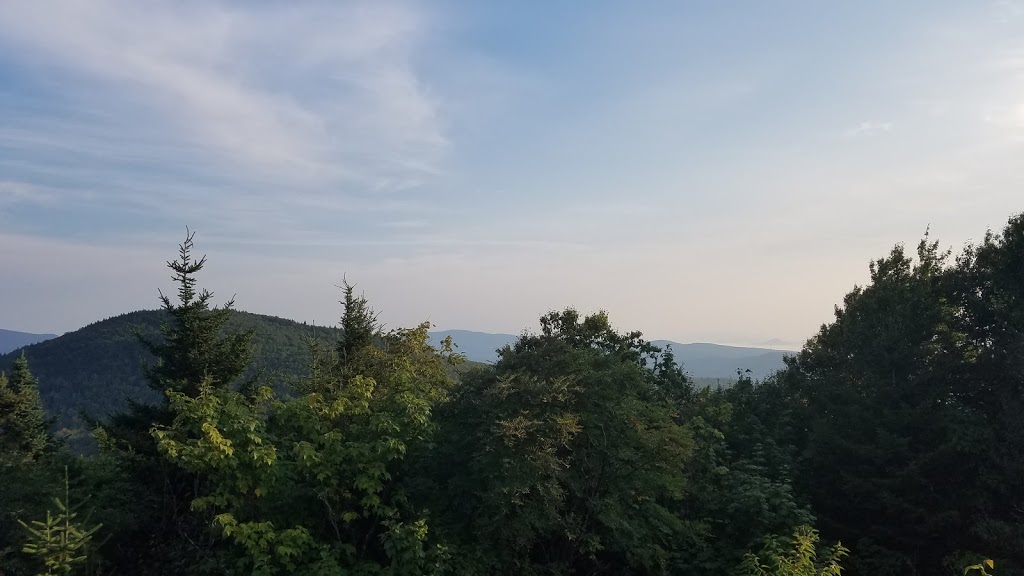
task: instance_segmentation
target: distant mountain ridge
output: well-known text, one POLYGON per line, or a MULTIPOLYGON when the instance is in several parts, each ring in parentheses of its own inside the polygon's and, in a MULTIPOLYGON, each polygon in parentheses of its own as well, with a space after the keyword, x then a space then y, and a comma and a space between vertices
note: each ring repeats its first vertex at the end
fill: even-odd
MULTIPOLYGON (((79 410, 101 417, 122 408, 129 399, 151 402, 156 394, 146 386, 143 377, 143 366, 153 360, 136 341, 130 330, 135 327, 148 336, 157 336, 164 312, 151 310, 133 312, 99 321, 61 336, 32 334, 2 330, 0 335, 8 336, 6 353, 0 354, 0 371, 9 371, 15 359, 24 351, 34 374, 39 378, 41 397, 48 412, 57 418, 58 426, 77 427, 79 410)), ((308 356, 307 341, 313 335, 325 342, 335 342, 340 335, 339 328, 315 326, 276 317, 236 311, 229 322, 228 330, 256 329, 254 370, 261 370, 275 381, 283 381, 305 374, 308 356)), ((722 382, 704 382, 711 385, 728 384, 739 370, 750 369, 754 378, 763 378, 783 367, 784 351, 726 346, 706 343, 681 344, 658 339, 652 343, 662 347, 669 343, 686 372, 695 378, 722 382)), ((492 363, 497 360, 497 350, 515 341, 518 336, 461 330, 431 331, 432 343, 450 336, 471 362, 492 363)))
MULTIPOLYGON (((750 370, 753 378, 762 379, 784 367, 784 356, 795 354, 793 351, 731 346, 708 343, 681 343, 664 340, 654 340, 653 344, 662 348, 671 345, 673 352, 685 371, 696 378, 725 379, 735 378, 738 370, 750 370)), ((430 333, 435 344, 449 335, 457 345, 457 350, 465 354, 469 360, 493 364, 498 358, 496 350, 514 342, 519 337, 509 334, 477 332, 466 330, 444 330, 430 333)))
POLYGON ((23 347, 57 337, 57 334, 39 334, 0 329, 0 355, 6 354, 23 347))

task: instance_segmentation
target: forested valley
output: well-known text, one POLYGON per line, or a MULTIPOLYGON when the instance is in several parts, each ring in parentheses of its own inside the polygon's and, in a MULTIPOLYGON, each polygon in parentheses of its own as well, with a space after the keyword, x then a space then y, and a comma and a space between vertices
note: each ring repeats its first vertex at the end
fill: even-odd
POLYGON ((24 355, 0 379, 0 574, 156 575, 161 574, 484 575, 861 575, 1024 574, 1024 215, 1016 215, 1002 228, 954 253, 926 236, 912 251, 899 246, 870 264, 870 282, 847 293, 834 315, 776 375, 719 389, 697 386, 671 354, 647 342, 639 331, 620 331, 606 314, 559 310, 540 317, 540 328, 503 349, 495 365, 466 366, 450 340, 434 347, 427 339, 429 325, 383 330, 368 299, 345 284, 339 325, 283 360, 302 376, 286 379, 252 365, 256 327, 229 323, 232 302, 217 306, 199 282, 206 260, 196 257, 190 234, 171 263, 177 293, 159 296, 167 320, 159 330, 138 331, 138 347, 156 360, 138 367, 153 392, 108 414, 97 408, 81 415, 98 447, 85 453, 71 449, 40 402, 39 383, 24 355))

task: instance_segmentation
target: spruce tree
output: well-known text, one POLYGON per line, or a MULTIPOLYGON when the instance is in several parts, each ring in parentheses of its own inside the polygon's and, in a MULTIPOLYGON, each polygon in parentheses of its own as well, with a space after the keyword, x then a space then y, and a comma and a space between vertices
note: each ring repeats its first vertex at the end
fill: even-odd
POLYGON ((160 306, 169 319, 161 325, 161 337, 153 340, 136 331, 136 336, 141 345, 156 358, 155 362, 145 368, 145 376, 150 387, 159 393, 161 398, 157 406, 132 402, 128 411, 114 416, 106 430, 115 439, 126 440, 136 450, 152 452, 154 447, 149 431, 155 425, 169 425, 172 415, 167 403, 167 392, 174 392, 197 397, 204 382, 216 388, 227 388, 237 385, 253 360, 252 330, 223 335, 224 328, 232 314, 234 302, 233 298, 220 307, 211 307, 212 292, 197 289, 197 276, 206 263, 206 255, 198 259, 192 257, 194 232, 188 231, 184 242, 179 245, 179 258, 166 264, 173 273, 172 279, 177 285, 177 303, 159 290, 160 306))
POLYGON ((52 443, 39 395, 37 381, 29 369, 27 360, 23 353, 14 363, 10 377, 0 372, 0 573, 16 574, 28 569, 26 558, 22 558, 17 518, 27 511, 36 510, 44 504, 49 488, 48 457, 52 443))
POLYGON ((38 388, 38 382, 29 369, 28 362, 23 352, 14 363, 10 378, 0 373, 0 454, 6 464, 15 461, 31 461, 37 459, 46 449, 51 442, 47 429, 47 422, 40 399, 38 388))
POLYGON ((201 489, 200 478, 180 468, 159 453, 152 430, 172 425, 175 414, 169 403, 169 396, 196 398, 207 392, 239 388, 253 358, 252 330, 225 334, 224 329, 232 314, 233 299, 219 307, 211 306, 212 292, 197 288, 197 276, 206 263, 206 257, 192 258, 194 232, 188 231, 184 242, 180 243, 178 260, 166 262, 177 288, 177 302, 160 291, 160 301, 168 319, 161 325, 161 336, 153 340, 136 331, 136 336, 143 347, 155 357, 155 362, 144 370, 148 384, 162 396, 157 404, 131 403, 127 411, 113 416, 100 433, 101 443, 130 475, 135 492, 129 509, 120 516, 132 520, 119 526, 108 523, 114 540, 133 543, 107 552, 124 555, 115 562, 130 569, 132 573, 164 573, 186 570, 190 573, 223 573, 209 529, 210 518, 190 510, 190 503, 201 489))
POLYGON ((453 360, 450 343, 437 350, 429 342, 428 325, 380 333, 367 301, 346 284, 342 325, 348 328, 334 349, 315 354, 310 381, 299 384, 290 398, 277 398, 264 386, 251 400, 232 390, 202 393, 197 399, 172 392, 173 425, 155 430, 164 455, 197 476, 200 490, 192 501, 192 509, 208 515, 221 541, 232 545, 236 574, 346 574, 406 576, 436 574, 446 554, 430 541, 426 513, 409 494, 410 485, 415 481, 410 455, 424 459, 433 434, 432 411, 450 388, 449 369, 453 360))
POLYGON ((197 260, 192 257, 194 232, 189 232, 184 242, 179 245, 179 260, 167 262, 167 266, 174 272, 172 279, 178 284, 178 303, 174 302, 160 290, 160 301, 170 320, 161 326, 162 341, 157 341, 138 335, 139 341, 158 361, 146 369, 146 376, 150 386, 164 395, 167 391, 181 392, 193 397, 197 395, 201 383, 208 378, 215 388, 229 387, 241 378, 251 363, 253 357, 252 342, 253 330, 223 335, 223 330, 231 315, 234 302, 233 298, 220 307, 210 307, 212 293, 204 289, 198 292, 196 275, 202 270, 206 260, 206 255, 197 260))
POLYGON ((379 335, 379 328, 377 320, 377 314, 371 308, 364 295, 355 296, 354 287, 344 279, 342 287, 344 312, 341 321, 342 335, 338 343, 338 355, 342 366, 351 368, 360 351, 373 345, 374 341, 379 335))
POLYGON ((92 551, 93 538, 102 526, 97 524, 87 528, 84 521, 78 518, 82 503, 72 506, 71 502, 67 466, 64 470, 64 498, 54 497, 57 510, 56 516, 51 510, 47 510, 45 520, 18 521, 27 533, 28 539, 21 550, 26 554, 33 556, 45 567, 45 572, 40 576, 59 576, 73 573, 77 566, 88 565, 89 555, 92 551))

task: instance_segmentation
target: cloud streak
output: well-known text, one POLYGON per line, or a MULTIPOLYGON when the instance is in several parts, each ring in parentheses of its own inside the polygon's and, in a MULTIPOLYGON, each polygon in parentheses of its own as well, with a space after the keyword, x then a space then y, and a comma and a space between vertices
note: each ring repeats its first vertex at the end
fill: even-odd
MULTIPOLYGON (((320 205, 338 206, 353 193, 408 191, 438 172, 448 146, 435 103, 415 71, 411 60, 424 25, 418 13, 409 5, 314 3, 299 11, 269 3, 165 2, 43 0, 35 2, 0 4, 0 48, 30 76, 55 74, 74 84, 77 94, 47 94, 49 107, 16 101, 0 126, 0 150, 22 158, 19 169, 24 172, 89 170, 94 172, 93 189, 113 202, 119 201, 116 184, 108 188, 104 179, 149 179, 149 187, 208 189, 206 198, 229 210, 244 198, 283 208, 296 196, 320 205)), ((75 195, 88 179, 80 179, 66 191, 75 195)))
POLYGON ((843 136, 848 139, 855 139, 866 138, 883 134, 888 132, 893 128, 893 124, 889 122, 869 121, 864 121, 857 125, 850 128, 843 132, 843 136))

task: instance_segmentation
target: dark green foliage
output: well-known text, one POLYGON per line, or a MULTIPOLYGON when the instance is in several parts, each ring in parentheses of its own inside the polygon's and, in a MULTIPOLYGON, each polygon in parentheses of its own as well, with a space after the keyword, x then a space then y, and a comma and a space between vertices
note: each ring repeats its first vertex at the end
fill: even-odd
POLYGON ((349 284, 346 279, 342 284, 343 296, 342 304, 344 311, 341 321, 341 334, 338 340, 337 351, 338 357, 342 366, 351 373, 357 369, 354 365, 360 352, 373 345, 374 341, 379 335, 377 323, 377 314, 373 312, 364 296, 356 296, 354 292, 354 285, 349 284))
POLYGON ((146 541, 146 546, 127 550, 109 546, 102 551, 129 572, 140 574, 187 568, 194 573, 222 570, 222 552, 209 535, 210 516, 192 513, 191 502, 202 488, 202 479, 169 463, 159 453, 150 431, 155 427, 170 425, 176 416, 169 400, 176 398, 196 398, 210 390, 225 391, 236 389, 252 358, 251 332, 225 333, 224 329, 230 317, 231 300, 222 307, 210 308, 210 292, 196 290, 196 274, 202 270, 206 257, 194 261, 191 256, 193 234, 189 233, 179 248, 179 259, 167 263, 178 286, 178 297, 176 303, 161 293, 160 297, 167 320, 161 325, 159 338, 151 339, 136 331, 136 336, 144 349, 155 357, 155 362, 144 367, 143 371, 152 390, 162 394, 154 403, 130 402, 127 411, 112 415, 106 422, 95 422, 101 452, 128 476, 133 496, 117 514, 119 522, 109 524, 113 542, 146 541))
POLYGON ((48 506, 52 508, 52 495, 58 493, 56 482, 56 468, 45 462, 24 462, 16 465, 0 467, 0 540, 0 574, 17 576, 34 574, 35 565, 31 558, 25 555, 22 550, 26 535, 18 520, 44 517, 48 506))
POLYGON ((15 363, 10 377, 0 373, 0 573, 20 574, 27 573, 30 563, 20 556, 22 538, 17 520, 23 516, 38 513, 46 503, 52 484, 49 465, 55 445, 47 431, 47 424, 37 390, 38 383, 31 373, 25 356, 19 356, 15 363))
MULTIPOLYGON (((998 568, 999 575, 1024 575, 1024 216, 1020 216, 954 258, 926 238, 911 257, 900 247, 871 264, 871 282, 848 293, 835 315, 779 373, 757 383, 743 373, 723 387, 689 380, 672 355, 633 333, 616 332, 604 313, 584 316, 571 309, 542 317, 540 334, 526 334, 500 352, 498 363, 459 371, 450 340, 431 347, 426 326, 383 332, 366 299, 344 283, 342 330, 331 331, 326 346, 295 323, 215 308, 194 280, 206 261, 191 259, 191 233, 171 267, 179 290, 176 302, 161 295, 164 311, 132 314, 25 350, 25 356, 0 358, 12 371, 0 383, 0 573, 28 574, 32 559, 20 553, 17 518, 43 518, 56 469, 70 463, 70 498, 94 494, 95 519, 110 537, 97 553, 99 574, 566 574, 720 574, 803 575, 846 574, 953 574, 998 568), (72 459, 49 439, 40 401, 67 424, 75 405, 109 411, 114 391, 135 401, 99 428, 99 454, 72 459), (144 347, 126 354, 129 321, 135 323, 144 347), (820 546, 816 527, 852 548, 820 546), (119 380, 101 374, 136 372, 119 380)), ((35 526, 38 550, 49 549, 60 523, 52 518, 35 526)))
MULTIPOLYGON (((40 382, 40 395, 47 414, 54 418, 63 435, 81 433, 82 423, 78 416, 79 411, 101 419, 125 409, 129 401, 156 404, 161 396, 147 385, 144 368, 157 360, 138 344, 135 331, 150 340, 160 339, 160 326, 170 318, 163 310, 133 312, 101 321, 55 339, 27 347, 23 350, 40 382)), ((232 310, 223 329, 225 333, 253 332, 254 361, 240 380, 244 382, 259 374, 283 391, 292 380, 305 373, 309 360, 307 339, 314 335, 329 341, 338 338, 340 332, 337 328, 312 326, 280 318, 232 310)), ((0 366, 9 369, 22 352, 0 357, 0 366)))
POLYGON ((970 545, 962 548, 999 560, 999 574, 1024 573, 1024 427, 1021 423, 1024 412, 1024 214, 1011 218, 1001 234, 988 233, 981 244, 965 250, 958 260, 957 284, 954 290, 961 312, 958 325, 972 354, 970 367, 958 392, 969 418, 985 424, 982 436, 977 439, 973 473, 978 480, 969 530, 965 536, 970 545))
MULTIPOLYGON (((41 382, 40 394, 47 413, 56 417, 58 427, 64 428, 79 425, 76 412, 80 409, 101 418, 124 408, 126 399, 154 402, 159 396, 146 386, 142 367, 153 359, 141 350, 132 334, 132 328, 137 327, 146 334, 157 336, 164 313, 154 312, 135 312, 104 320, 58 338, 30 346, 15 354, 25 354, 41 382)), ((0 367, 10 367, 18 356, 13 354, 0 357, 0 367)))
POLYGON ((686 411, 690 414, 687 420, 696 441, 695 456, 689 470, 689 482, 695 487, 678 512, 683 517, 691 519, 697 536, 693 543, 677 551, 673 561, 675 572, 681 574, 731 573, 743 559, 745 553, 760 546, 766 534, 789 534, 798 526, 812 524, 814 519, 809 507, 799 502, 792 486, 792 450, 776 442, 777 432, 773 427, 786 420, 787 409, 774 393, 772 383, 755 384, 748 378, 742 375, 733 387, 719 391, 705 390, 699 393, 686 411))
POLYGON ((809 497, 823 530, 852 544, 851 566, 857 574, 935 574, 957 568, 964 554, 973 552, 1007 559, 1003 573, 1016 574, 1024 562, 1024 469, 1024 436, 1019 423, 1024 401, 1022 393, 1022 317, 1024 220, 1016 216, 1001 235, 988 235, 981 245, 969 246, 954 263, 933 242, 921 241, 914 260, 900 247, 871 265, 871 283, 848 294, 833 323, 823 327, 779 377, 778 385, 798 415, 783 436, 801 448, 797 478, 799 490, 809 497))
POLYGON ((677 539, 686 538, 687 524, 671 512, 687 490, 684 473, 694 445, 689 431, 675 421, 672 397, 686 391, 687 381, 669 360, 661 370, 652 370, 658 350, 642 340, 639 333, 620 334, 612 329, 605 314, 581 318, 574 310, 542 317, 542 334, 524 336, 504 351, 495 367, 466 376, 453 401, 442 410, 435 480, 444 493, 437 505, 456 554, 469 557, 465 573, 543 574, 550 573, 667 573, 669 554, 677 539))
POLYGON ((45 416, 39 395, 38 382, 30 371, 27 359, 23 353, 13 363, 12 371, 9 377, 0 372, 0 468, 20 462, 36 460, 44 452, 50 443, 45 416))
POLYGON ((220 307, 210 307, 212 294, 206 290, 196 291, 196 274, 201 271, 206 261, 205 256, 195 261, 191 255, 194 233, 190 232, 179 246, 179 260, 166 262, 173 273, 172 280, 179 286, 176 303, 160 291, 161 306, 168 319, 160 325, 160 337, 151 338, 136 329, 135 334, 142 347, 155 358, 155 362, 144 366, 143 370, 149 387, 160 395, 153 403, 132 401, 125 412, 115 414, 102 426, 107 440, 125 443, 121 448, 144 454, 153 447, 149 431, 155 425, 170 425, 173 415, 167 403, 169 394, 173 392, 190 397, 198 397, 201 384, 224 390, 237 385, 253 359, 252 331, 225 333, 224 329, 230 318, 233 299, 220 307))
POLYGON ((900 554, 900 561, 885 560, 887 567, 872 566, 872 570, 898 570, 900 565, 919 566, 942 559, 961 536, 973 511, 973 488, 984 429, 957 401, 957 388, 973 353, 956 329, 956 309, 949 304, 944 258, 935 245, 922 242, 916 264, 898 246, 889 257, 871 263, 872 284, 852 291, 836 313, 836 323, 823 328, 793 362, 786 377, 794 380, 807 407, 808 432, 800 481, 810 497, 824 529, 854 543, 854 565, 869 560, 857 555, 858 539, 869 536, 882 547, 900 554))
POLYGON ((179 260, 166 263, 174 273, 172 280, 178 284, 178 300, 174 302, 160 291, 161 308, 170 318, 161 325, 160 338, 151 338, 140 332, 136 333, 144 348, 156 359, 155 363, 146 367, 145 372, 150 387, 162 396, 170 391, 196 397, 200 383, 206 381, 214 387, 229 387, 237 383, 248 368, 253 358, 252 339, 255 331, 247 330, 225 334, 224 329, 230 318, 234 300, 230 300, 221 307, 210 307, 211 293, 204 289, 198 293, 196 289, 196 274, 201 271, 206 261, 206 256, 196 260, 191 257, 194 233, 190 233, 179 247, 179 260))
POLYGON ((450 385, 447 366, 456 361, 449 344, 439 352, 428 343, 427 326, 381 334, 364 299, 352 300, 349 288, 343 325, 365 328, 364 337, 343 339, 336 352, 315 352, 310 378, 300 383, 293 398, 278 399, 269 388, 262 388, 252 397, 204 384, 198 397, 171 392, 174 423, 155 432, 161 451, 173 462, 207 480, 192 502, 193 509, 213 513, 213 524, 222 538, 234 545, 233 564, 240 573, 366 574, 421 575, 435 572, 444 558, 443 549, 427 544, 428 527, 423 512, 405 495, 406 456, 424 450, 433 431, 431 408, 444 398, 450 385))

